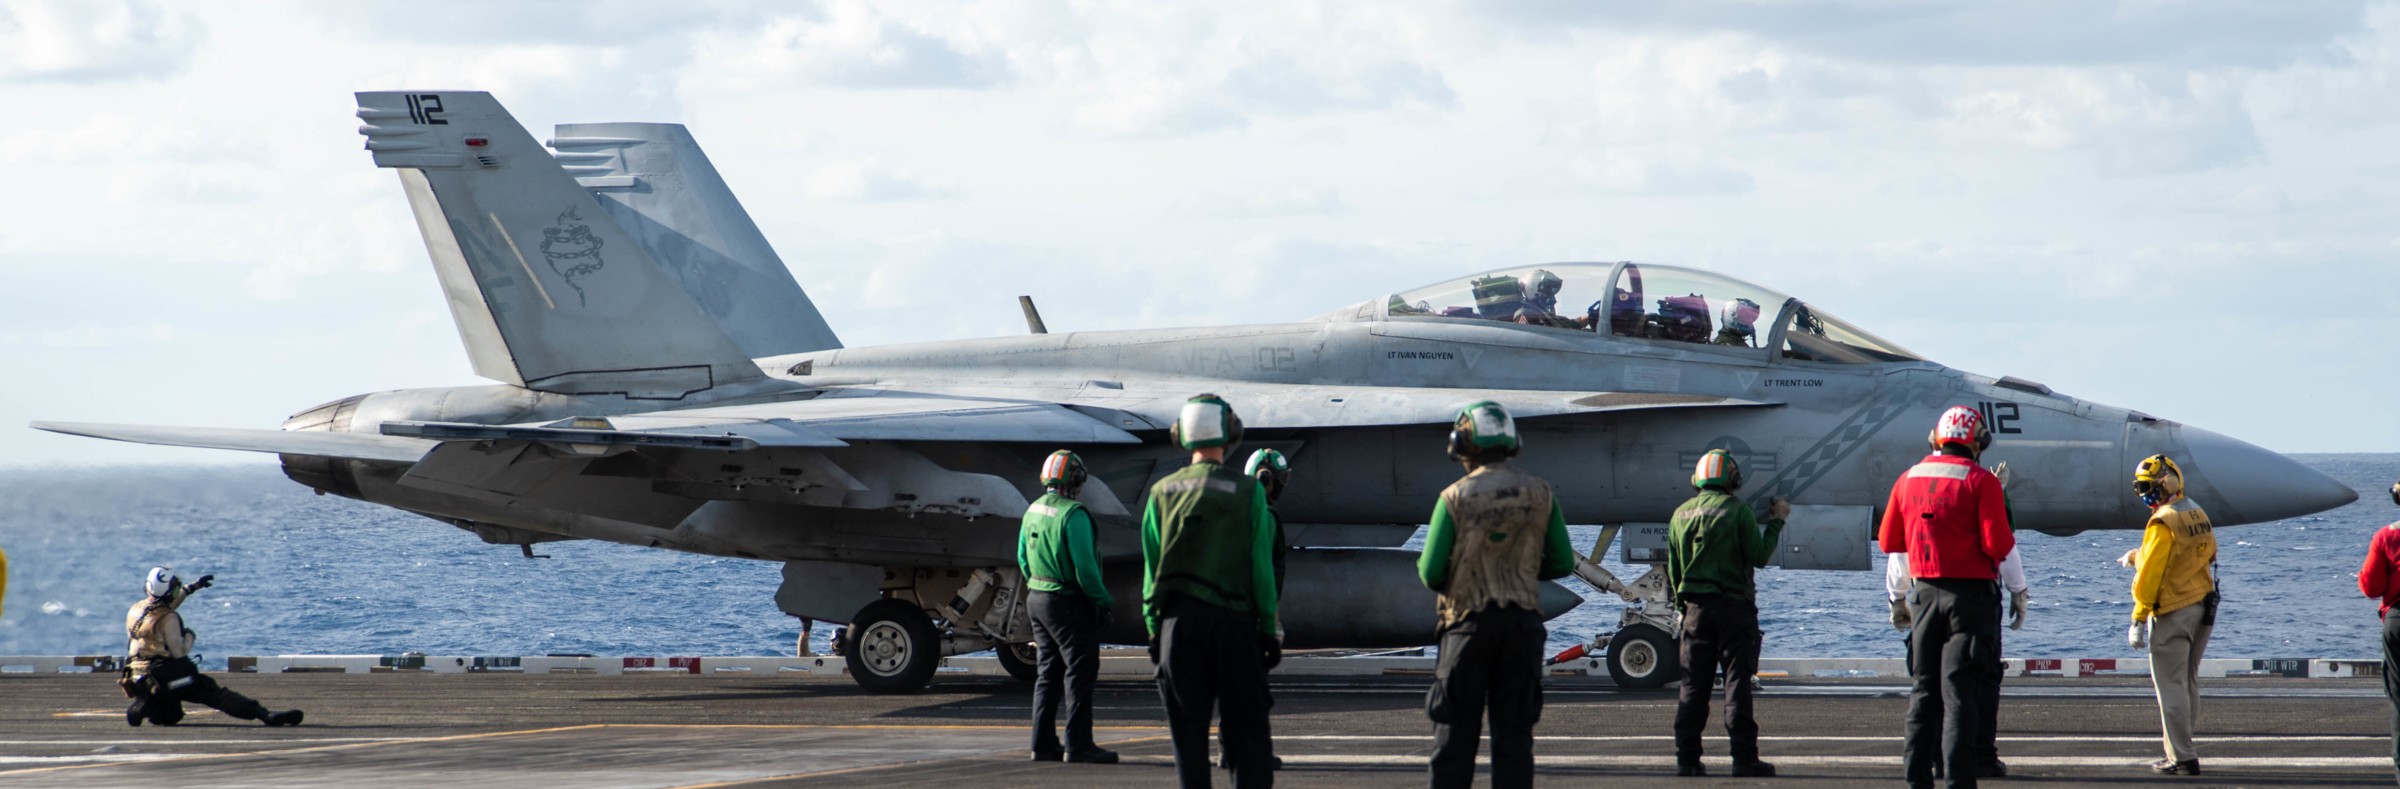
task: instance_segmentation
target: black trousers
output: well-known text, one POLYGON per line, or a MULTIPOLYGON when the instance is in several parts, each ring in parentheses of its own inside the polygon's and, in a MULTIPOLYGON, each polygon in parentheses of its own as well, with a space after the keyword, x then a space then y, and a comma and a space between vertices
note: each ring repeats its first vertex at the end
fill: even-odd
MULTIPOLYGON (((1982 767, 1989 767, 2000 762, 1997 750, 1997 732, 2001 687, 2006 672, 2002 656, 2004 644, 2003 628, 1995 627, 1993 645, 1989 656, 1991 668, 1985 694, 1979 707, 1979 736, 1976 750, 1971 756, 1974 763, 1982 767)), ((1995 615, 2005 620, 2005 607, 1995 615)), ((2000 597, 2005 598, 2006 593, 2002 592, 2000 597)))
POLYGON ((2383 682, 2387 697, 2394 706, 2391 721, 2394 734, 2394 760, 2396 775, 2400 775, 2400 617, 2386 616, 2383 622, 2382 636, 2383 654, 2383 682))
POLYGON ((1086 753, 1095 747, 1092 733, 1093 721, 1092 698, 1099 665, 1099 611, 1093 600, 1080 594, 1033 591, 1027 596, 1037 651, 1037 677, 1033 697, 1031 750, 1043 753, 1062 752, 1055 726, 1062 703, 1066 710, 1065 752, 1086 753))
POLYGON ((1492 787, 1532 787, 1533 771, 1533 733, 1542 709, 1543 649, 1547 635, 1540 613, 1507 606, 1492 606, 1476 612, 1442 632, 1434 683, 1427 696, 1427 715, 1435 725, 1435 749, 1429 768, 1429 784, 1437 789, 1470 786, 1474 775, 1476 756, 1487 710, 1491 728, 1492 787))
POLYGON ((1208 741, 1212 712, 1216 714, 1236 787, 1271 787, 1274 779, 1272 745, 1266 722, 1265 670, 1254 616, 1180 597, 1165 602, 1158 633, 1161 659, 1156 674, 1166 712, 1179 783, 1183 788, 1212 786, 1208 741))
POLYGON ((205 674, 192 673, 176 687, 167 688, 158 692, 135 697, 131 703, 132 710, 154 725, 175 725, 184 718, 183 702, 196 703, 213 708, 235 719, 256 720, 265 718, 269 713, 263 704, 223 687, 205 674))
POLYGON ((1708 721, 1712 685, 1721 672, 1725 680, 1724 723, 1731 745, 1731 755, 1737 764, 1758 761, 1757 728, 1753 713, 1753 690, 1761 646, 1757 610, 1753 601, 1712 594, 1687 596, 1682 616, 1680 654, 1683 676, 1674 723, 1676 754, 1679 763, 1697 762, 1702 756, 1702 733, 1708 721))
POLYGON ((1976 761, 1982 740, 1983 708, 1996 673, 2000 623, 1996 584, 1990 580, 1918 579, 1908 598, 1914 621, 1909 635, 1909 659, 1912 687, 1904 737, 1904 772, 1912 787, 1932 784, 1936 759, 1942 764, 1947 785, 1956 789, 1973 789, 1982 765, 1976 761))

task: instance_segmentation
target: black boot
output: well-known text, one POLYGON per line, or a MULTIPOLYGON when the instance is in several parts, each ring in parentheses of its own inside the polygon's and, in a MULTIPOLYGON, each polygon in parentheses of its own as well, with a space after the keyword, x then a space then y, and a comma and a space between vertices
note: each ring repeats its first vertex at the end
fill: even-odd
POLYGON ((126 711, 126 721, 130 727, 140 727, 143 721, 146 704, 146 700, 136 699, 129 706, 126 711))
POLYGON ((1072 763, 1113 764, 1120 762, 1119 755, 1113 751, 1095 746, 1087 750, 1066 753, 1065 761, 1072 763))
POLYGON ((298 725, 303 721, 304 715, 303 711, 296 709, 273 713, 261 717, 264 724, 271 727, 294 726, 298 725))
POLYGON ((1705 777, 1708 772, 1699 758, 1685 759, 1678 758, 1677 775, 1681 777, 1705 777))
POLYGON ((1773 764, 1753 759, 1748 761, 1737 761, 1733 767, 1733 775, 1737 777, 1772 777, 1777 774, 1773 764))

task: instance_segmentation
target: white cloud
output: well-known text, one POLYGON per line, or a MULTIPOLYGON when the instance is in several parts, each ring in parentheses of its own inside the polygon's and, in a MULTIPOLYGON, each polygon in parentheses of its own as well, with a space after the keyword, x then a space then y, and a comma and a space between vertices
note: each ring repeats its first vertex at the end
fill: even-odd
POLYGON ((184 67, 204 39, 204 26, 182 5, 137 0, 8 0, 0 3, 0 82, 61 82, 76 83, 166 76, 184 67))
POLYGON ((1956 133, 1972 137, 1994 135, 2015 143, 2042 150, 2080 150, 2088 152, 2099 171, 2107 175, 2153 175, 2213 169, 2254 161, 2265 153, 2243 99, 2240 84, 2202 74, 2141 79, 2132 74, 2046 71, 1954 99, 1949 122, 1956 133))
POLYGON ((1352 209, 1336 189, 1320 187, 1314 188, 1291 186, 1280 188, 1233 193, 1214 193, 1202 195, 1195 201, 1200 213, 1213 216, 1243 218, 1317 216, 1328 216, 1349 213, 1352 209))
POLYGON ((1623 150, 1608 150, 1577 155, 1570 164, 1572 170, 1592 185, 1605 192, 1634 195, 1683 195, 1736 194, 1752 190, 1756 183, 1751 175, 1739 169, 1688 155, 1660 154, 1645 156, 1623 150))
POLYGON ((809 197, 819 200, 867 203, 950 198, 958 195, 954 188, 922 177, 908 170, 888 165, 878 160, 870 159, 832 163, 821 168, 805 180, 805 191, 809 197))
POLYGON ((901 88, 988 88, 1009 78, 1007 60, 982 45, 967 32, 936 30, 929 20, 901 20, 879 5, 847 0, 831 3, 816 11, 773 19, 755 27, 713 30, 699 36, 696 61, 688 73, 687 86, 704 91, 735 92, 798 83, 850 89, 901 88))
POLYGON ((1761 0, 1691 2, 1684 0, 1506 0, 1474 6, 1479 13, 1543 35, 1596 29, 1677 35, 1737 32, 1850 60, 1908 65, 2136 65, 2272 67, 2341 57, 2332 41, 2358 30, 2368 4, 2359 0, 2324 2, 2162 2, 2158 0, 2023 0, 2007 3, 1936 3, 1872 0, 1796 3, 1761 0))
POLYGON ((0 329, 0 347, 34 347, 60 349, 127 347, 149 347, 174 341, 178 335, 174 326, 162 321, 148 321, 143 323, 102 325, 81 324, 33 329, 0 329))
MULTIPOLYGON (((183 37, 121 60, 130 79, 65 83, 76 67, 28 73, 33 54, 0 48, 0 107, 0 153, 18 188, 0 193, 0 333, 0 366, 69 379, 151 367, 143 333, 83 333, 132 343, 47 352, 27 332, 62 327, 173 326, 180 373, 196 385, 173 422, 269 425, 290 408, 358 391, 472 382, 392 174, 367 165, 346 92, 406 86, 494 90, 539 138, 555 120, 685 122, 844 339, 856 345, 1021 333, 1012 295, 1035 294, 1054 330, 1281 321, 1480 269, 1553 260, 1630 259, 1695 265, 1753 278, 1970 371, 2021 374, 2098 401, 2158 410, 2281 448, 2370 449, 2400 441, 2400 424, 2345 430, 2251 406, 2273 382, 2234 375, 2179 403, 2150 393, 2151 374, 2111 351, 2160 322, 2216 358, 2329 368, 2324 396, 2365 401, 2400 384, 2400 373, 2289 338, 2387 336, 2400 302, 2391 216, 2400 203, 2400 150, 2385 143, 2400 118, 2400 3, 2377 2, 2358 26, 2344 3, 2212 5, 2146 1, 2003 5, 1564 2, 1537 25, 1491 21, 1525 6, 989 0, 953 5, 840 1, 803 7, 725 0, 676 7, 625 3, 177 4, 183 37)), ((64 385, 0 403, 0 424, 96 408, 64 385)), ((114 447, 68 441, 0 456, 7 463, 114 447)), ((0 2, 0 8, 86 14, 85 7, 0 2)), ((61 41, 105 38, 92 24, 61 41)))
POLYGON ((1090 37, 1049 52, 1042 72, 1052 85, 1075 98, 1077 121, 1091 130, 1124 137, 1164 137, 1243 127, 1258 119, 1315 117, 1345 113, 1401 113, 1415 116, 1455 109, 1459 97, 1444 75, 1415 51, 1426 31, 1402 14, 1327 11, 1314 6, 1149 7, 1140 13, 1094 14, 1090 37))

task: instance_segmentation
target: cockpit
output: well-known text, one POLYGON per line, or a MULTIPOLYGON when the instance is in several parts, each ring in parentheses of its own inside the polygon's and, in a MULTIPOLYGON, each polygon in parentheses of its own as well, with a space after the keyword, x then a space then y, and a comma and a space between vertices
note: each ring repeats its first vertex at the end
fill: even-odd
POLYGON ((1494 270, 1389 296, 1380 317, 1389 320, 1472 320, 1506 322, 1555 331, 1603 334, 1652 342, 1714 347, 1728 352, 1771 348, 1782 359, 1851 364, 1921 361, 1922 357, 1782 293, 1723 275, 1683 267, 1627 263, 1564 263, 1494 270))

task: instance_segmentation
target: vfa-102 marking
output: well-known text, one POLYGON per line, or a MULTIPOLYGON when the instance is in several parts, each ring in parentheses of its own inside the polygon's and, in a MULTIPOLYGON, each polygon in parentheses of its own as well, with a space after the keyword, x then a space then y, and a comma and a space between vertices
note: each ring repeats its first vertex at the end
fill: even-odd
MULTIPOLYGON (((2056 533, 2139 526, 2142 512, 2122 484, 2136 458, 2163 451, 2182 461, 2190 490, 2224 526, 2292 517, 2350 502, 2350 490, 2285 457, 2214 433, 2059 394, 2039 384, 1954 371, 1836 318, 1817 305, 1724 274, 1646 263, 1564 263, 1497 270, 1359 301, 1310 319, 1280 324, 1025 335, 873 347, 844 347, 681 125, 636 123, 563 124, 545 149, 487 93, 360 92, 361 130, 375 163, 396 173, 475 371, 496 385, 372 392, 301 411, 280 430, 37 423, 41 429, 121 440, 278 453, 290 478, 318 490, 422 514, 506 545, 585 539, 783 563, 782 610, 850 625, 851 672, 869 688, 920 688, 943 655, 1026 641, 1013 556, 1016 520, 1035 496, 1039 461, 1062 446, 1083 454, 1094 476, 1085 490, 1121 607, 1111 641, 1138 642, 1135 518, 1141 490, 1186 462, 1165 431, 1186 396, 1212 390, 1233 403, 1248 425, 1249 447, 1277 447, 1294 461, 1294 479, 1279 508, 1295 541, 1284 617, 1291 647, 1387 647, 1431 643, 1434 605, 1401 545, 1426 518, 1435 495, 1460 474, 1441 449, 1456 410, 1478 399, 1504 403, 1526 433, 1521 465, 1553 481, 1574 523, 1659 524, 1689 493, 1691 458, 1707 446, 1738 443, 1753 472, 1746 496, 1786 496, 1799 505, 1778 560, 1786 568, 1866 569, 1868 528, 1894 477, 1925 453, 1925 431, 1947 406, 1976 403, 2002 430, 1989 458, 2013 462, 2012 501, 2023 527, 2056 533)), ((1555 616, 1581 600, 1555 583, 1545 588, 1545 611, 1555 616)), ((1664 599, 1654 579, 1623 593, 1646 606, 1664 599)), ((1021 651, 1001 650, 1010 665, 1030 670, 1021 651)))

